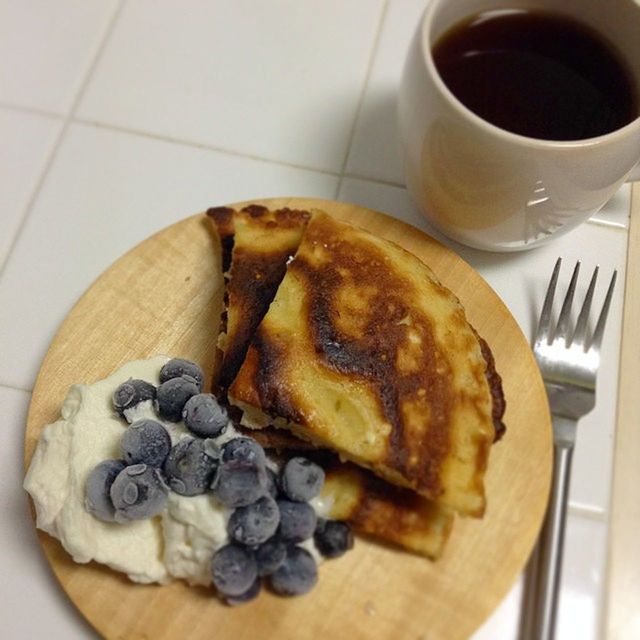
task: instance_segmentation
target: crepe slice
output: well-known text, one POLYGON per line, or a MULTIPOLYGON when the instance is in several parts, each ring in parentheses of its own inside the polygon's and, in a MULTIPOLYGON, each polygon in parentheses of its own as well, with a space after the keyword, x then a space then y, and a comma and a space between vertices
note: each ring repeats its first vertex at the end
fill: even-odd
POLYGON ((225 307, 217 347, 224 353, 217 380, 218 392, 225 393, 228 386, 235 377, 245 357, 250 339, 262 318, 265 314, 285 273, 287 261, 296 251, 301 239, 303 229, 310 216, 309 212, 285 208, 272 211, 258 205, 250 205, 239 211, 226 207, 211 208, 207 211, 219 239, 225 283, 225 307))
POLYGON ((504 405, 499 375, 490 375, 483 344, 467 320, 461 303, 419 259, 395 244, 316 211, 305 227, 300 245, 264 318, 254 333, 244 361, 228 391, 229 401, 244 411, 253 427, 268 423, 264 415, 301 438, 338 453, 340 457, 367 468, 394 485, 406 487, 463 515, 481 517, 485 509, 484 475, 491 445, 499 432, 504 405))
POLYGON ((373 474, 351 463, 340 463, 336 456, 333 462, 322 463, 326 476, 321 496, 327 507, 328 516, 333 519, 348 521, 358 532, 399 545, 407 549, 433 559, 440 557, 453 525, 453 512, 430 501, 409 490, 390 485, 373 474))

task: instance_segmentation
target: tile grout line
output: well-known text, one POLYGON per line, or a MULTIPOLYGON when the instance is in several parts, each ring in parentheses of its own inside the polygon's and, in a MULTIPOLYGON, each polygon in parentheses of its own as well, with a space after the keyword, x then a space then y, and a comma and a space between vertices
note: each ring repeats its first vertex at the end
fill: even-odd
POLYGON ((118 0, 118 4, 112 14, 100 40, 91 58, 87 68, 77 88, 76 93, 68 113, 68 120, 73 121, 80 102, 84 96, 88 85, 99 61, 113 32, 117 22, 125 6, 126 0, 118 0))
POLYGON ((24 113, 55 119, 63 120, 66 115, 59 113, 25 105, 22 105, 0 101, 0 109, 24 113))
POLYGON ((206 143, 202 143, 191 140, 178 138, 163 134, 130 128, 122 125, 111 124, 80 117, 74 117, 72 122, 82 125, 150 139, 171 144, 220 153, 225 155, 267 163, 295 169, 318 173, 338 178, 340 174, 334 171, 309 166, 299 165, 294 163, 228 149, 206 143))
POLYGON ((76 93, 76 95, 72 103, 67 116, 67 124, 70 124, 74 117, 80 103, 85 93, 94 71, 99 61, 114 30, 117 22, 123 10, 126 0, 119 0, 118 4, 110 19, 99 44, 90 62, 76 93))
POLYGON ((47 177, 62 141, 73 120, 74 114, 85 91, 98 60, 101 56, 124 6, 125 0, 119 0, 119 3, 110 18, 101 40, 90 62, 67 114, 64 118, 61 129, 52 145, 45 162, 13 234, 3 262, 0 266, 0 279, 1 279, 14 251, 18 239, 26 225, 27 221, 47 177))
POLYGON ((8 390, 21 392, 30 394, 34 391, 31 389, 27 389, 16 386, 8 383, 2 382, 0 380, 0 389, 4 389, 8 390))
POLYGON ((17 225, 16 225, 3 261, 0 265, 0 279, 1 279, 14 251, 17 241, 23 230, 36 199, 40 192, 58 149, 67 127, 67 121, 65 120, 51 145, 39 176, 35 182, 30 196, 23 210, 17 225))
POLYGON ((389 0, 384 0, 373 41, 366 71, 358 102, 356 108, 352 123, 347 141, 347 145, 335 193, 334 199, 337 200, 341 189, 356 131, 358 121, 360 117, 370 79, 381 38, 386 17, 388 13, 389 0))
POLYGON ((402 183, 396 182, 392 180, 388 180, 383 178, 378 178, 345 171, 342 175, 343 178, 357 179, 358 180, 375 183, 380 185, 393 187, 402 189, 406 189, 406 185, 402 183))

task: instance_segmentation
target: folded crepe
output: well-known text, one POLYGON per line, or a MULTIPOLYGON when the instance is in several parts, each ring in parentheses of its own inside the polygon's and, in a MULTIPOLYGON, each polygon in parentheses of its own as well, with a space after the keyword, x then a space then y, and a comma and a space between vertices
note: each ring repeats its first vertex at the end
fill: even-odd
MULTIPOLYGON (((224 207, 211 209, 207 212, 213 223, 222 251, 226 285, 223 321, 223 340, 218 341, 222 353, 222 364, 215 384, 218 394, 224 394, 240 368, 253 334, 266 312, 285 273, 287 263, 298 248, 304 228, 311 216, 310 212, 285 209, 274 211, 254 205, 239 211, 224 207)), ((349 521, 355 530, 434 559, 441 555, 453 523, 453 515, 450 510, 440 507, 409 490, 393 486, 376 477, 373 473, 353 464, 340 462, 337 457, 322 451, 308 451, 313 445, 297 439, 288 432, 268 427, 250 434, 267 448, 288 451, 290 455, 302 449, 325 469, 326 479, 321 496, 328 517, 349 521)), ((264 425, 275 421, 269 418, 264 425)))

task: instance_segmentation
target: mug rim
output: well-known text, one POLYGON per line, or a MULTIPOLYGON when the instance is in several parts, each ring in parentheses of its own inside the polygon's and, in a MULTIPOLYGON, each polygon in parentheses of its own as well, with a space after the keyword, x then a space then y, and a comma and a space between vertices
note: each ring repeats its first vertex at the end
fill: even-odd
MULTIPOLYGON (((509 131, 491 123, 478 115, 461 102, 446 85, 436 67, 433 57, 431 40, 429 32, 436 9, 440 7, 444 0, 430 0, 423 14, 420 25, 421 37, 421 52, 429 73, 442 96, 461 116, 469 120, 489 133, 512 143, 523 143, 537 148, 570 149, 595 146, 612 143, 633 133, 635 129, 640 129, 640 112, 634 120, 621 127, 608 133, 593 137, 575 140, 552 140, 531 137, 509 131)), ((640 86, 638 86, 638 96, 640 99, 640 86)))

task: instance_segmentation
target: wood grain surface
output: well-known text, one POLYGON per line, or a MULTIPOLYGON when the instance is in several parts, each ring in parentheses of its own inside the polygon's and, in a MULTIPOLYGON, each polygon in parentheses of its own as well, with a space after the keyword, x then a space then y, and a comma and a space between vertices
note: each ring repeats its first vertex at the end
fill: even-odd
MULTIPOLYGON (((484 520, 457 519, 444 556, 436 563, 359 537, 352 553, 321 565, 319 585, 306 597, 285 599, 264 592, 258 600, 237 609, 221 606, 210 589, 189 587, 180 581, 167 586, 140 586, 97 564, 75 565, 57 541, 40 532, 42 547, 63 589, 99 633, 112 640, 224 639, 365 639, 453 640, 467 638, 501 601, 521 571, 532 548, 542 520, 550 483, 552 447, 550 419, 544 388, 527 341, 504 304, 480 276, 458 256, 418 230, 382 214, 348 204, 326 201, 288 198, 260 202, 270 207, 318 207, 402 245, 425 261, 464 304, 471 322, 490 345, 503 380, 507 403, 505 438, 493 447, 486 479, 488 506, 484 520)), ((196 215, 159 232, 118 260, 84 294, 61 326, 43 362, 32 396, 26 435, 25 464, 29 462, 43 425, 56 419, 70 383, 90 383, 104 377, 128 360, 164 354, 193 358, 208 370, 212 369, 222 295, 222 276, 205 216, 196 215)))
POLYGON ((616 429, 608 562, 608 578, 606 586, 606 637, 612 640, 637 640, 640 636, 640 550, 638 543, 640 531, 640 321, 640 183, 635 183, 632 190, 631 211, 627 259, 622 343, 621 347, 617 421, 616 429))

